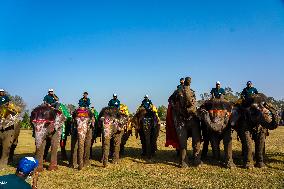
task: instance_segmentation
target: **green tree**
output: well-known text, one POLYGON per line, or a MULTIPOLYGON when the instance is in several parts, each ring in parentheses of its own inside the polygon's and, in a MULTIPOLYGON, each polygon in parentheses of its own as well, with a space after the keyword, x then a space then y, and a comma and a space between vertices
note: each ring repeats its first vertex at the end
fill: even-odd
POLYGON ((167 107, 163 105, 161 106, 159 106, 158 109, 158 115, 161 121, 165 121, 166 119, 167 111, 167 107))
POLYGON ((20 128, 23 129, 31 129, 32 127, 30 122, 30 118, 28 110, 27 112, 26 110, 22 118, 22 121, 20 121, 19 125, 20 123, 20 128))

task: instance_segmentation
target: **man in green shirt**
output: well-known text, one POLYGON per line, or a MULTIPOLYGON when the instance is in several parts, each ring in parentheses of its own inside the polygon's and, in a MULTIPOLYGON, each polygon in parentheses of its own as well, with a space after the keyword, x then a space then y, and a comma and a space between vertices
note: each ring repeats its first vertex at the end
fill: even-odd
POLYGON ((221 89, 221 85, 220 81, 217 81, 216 84, 216 88, 212 88, 211 92, 210 92, 212 96, 212 98, 220 99, 221 98, 225 95, 225 91, 222 87, 221 89))
POLYGON ((0 105, 3 105, 9 103, 10 101, 9 97, 5 94, 5 90, 4 89, 0 89, 0 105))
MULTIPOLYGON (((24 157, 26 158, 22 158, 19 163, 15 174, 5 175, 0 177, 0 189, 32 189, 31 185, 30 184, 26 182, 26 179, 33 174, 33 172, 38 165, 38 161, 35 158, 31 157, 24 157)), ((37 187, 35 181, 35 188, 37 187)))
POLYGON ((47 106, 54 107, 56 109, 58 109, 60 104, 58 103, 59 99, 54 93, 54 90, 53 89, 49 89, 48 91, 48 95, 45 96, 43 100, 44 102, 44 104, 49 105, 47 106))
POLYGON ((79 107, 89 108, 89 107, 91 103, 90 104, 90 99, 88 97, 88 92, 84 92, 83 94, 83 98, 80 99, 78 105, 79 103, 79 107))
POLYGON ((119 109, 120 107, 120 102, 117 97, 117 94, 113 94, 113 99, 110 100, 108 104, 109 107, 114 107, 119 109))
POLYGON ((180 81, 180 85, 177 86, 177 90, 182 90, 184 86, 184 80, 185 82, 184 78, 181 78, 180 81))
POLYGON ((258 94, 258 90, 257 89, 253 87, 253 85, 251 81, 248 81, 247 83, 247 87, 243 89, 242 94, 241 92, 241 97, 244 99, 246 99, 250 96, 254 94, 258 94))

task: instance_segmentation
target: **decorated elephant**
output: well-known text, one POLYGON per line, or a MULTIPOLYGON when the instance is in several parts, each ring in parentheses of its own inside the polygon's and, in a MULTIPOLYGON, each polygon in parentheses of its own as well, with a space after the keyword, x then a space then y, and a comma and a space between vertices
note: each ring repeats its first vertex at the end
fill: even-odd
POLYGON ((14 104, 10 102, 9 104, 0 106, 0 158, 0 168, 4 167, 8 164, 8 160, 12 161, 14 153, 14 151, 17 145, 19 133, 20 133, 20 127, 18 123, 19 121, 19 108, 17 108, 14 104))
POLYGON ((196 99, 194 91, 190 87, 191 80, 188 76, 185 81, 185 84, 183 88, 177 90, 173 93, 169 99, 169 102, 171 107, 171 111, 173 121, 175 128, 178 141, 179 148, 180 164, 181 167, 188 167, 186 160, 187 152, 187 143, 188 137, 192 137, 193 157, 193 163, 196 167, 202 164, 200 151, 201 135, 200 123, 199 119, 196 114, 196 99))
POLYGON ((102 160, 104 167, 107 167, 110 153, 110 145, 112 139, 113 141, 114 145, 113 149, 114 148, 112 160, 113 163, 118 163, 119 159, 121 140, 123 134, 123 130, 128 121, 128 116, 124 114, 121 114, 120 110, 116 108, 112 107, 106 107, 101 110, 101 111, 99 115, 100 124, 99 124, 102 129, 102 149, 103 155, 102 160))
POLYGON ((142 156, 146 156, 147 158, 151 158, 156 153, 157 149, 157 141, 159 134, 160 128, 159 119, 155 112, 152 110, 147 110, 143 107, 139 107, 135 115, 133 116, 132 121, 135 127, 136 133, 139 134, 142 146, 142 156))
POLYGON ((90 165, 90 153, 91 143, 95 119, 92 112, 88 109, 84 108, 78 108, 73 114, 73 124, 71 138, 71 155, 70 166, 74 168, 78 165, 78 169, 81 170, 85 167, 90 165))
MULTIPOLYGON (((129 117, 129 112, 128 108, 125 104, 121 104, 120 107, 120 114, 126 116, 127 116, 128 119, 126 123, 123 128, 122 132, 123 132, 121 139, 120 148, 120 155, 123 155, 125 151, 125 146, 129 138, 132 133, 132 126, 131 121, 129 117)), ((110 157, 112 157, 114 152, 115 143, 114 138, 111 138, 110 143, 110 157)))
MULTIPOLYGON (((61 159, 63 160, 68 160, 66 150, 67 136, 70 135, 71 131, 72 119, 72 117, 66 106, 64 104, 60 104, 59 109, 63 114, 65 116, 66 120, 62 126, 61 129, 62 129, 60 141, 61 153, 61 159)), ((51 138, 47 138, 46 140, 46 144, 44 152, 44 160, 46 161, 49 150, 51 146, 51 138)))
POLYGON ((261 168, 265 167, 263 155, 264 157, 265 140, 268 133, 268 130, 272 130, 277 128, 279 124, 279 117, 275 109, 272 105, 268 103, 267 97, 263 94, 256 94, 251 96, 244 100, 238 102, 233 110, 231 124, 237 132, 242 144, 243 156, 244 167, 250 169, 254 167, 253 154, 253 146, 252 141, 256 142, 255 143, 255 158, 256 162, 255 167, 261 168))
POLYGON ((60 138, 62 130, 62 126, 64 123, 66 119, 63 113, 58 110, 57 110, 46 105, 41 105, 37 107, 31 112, 31 116, 30 119, 32 124, 34 128, 35 139, 36 149, 36 158, 38 159, 39 163, 38 167, 38 171, 43 171, 43 163, 44 149, 46 145, 46 140, 51 139, 51 159, 50 164, 48 170, 56 170, 58 169, 57 164, 57 152, 60 140, 60 138))
POLYGON ((205 101, 198 110, 198 115, 201 121, 202 126, 203 130, 202 132, 204 141, 204 149, 208 148, 209 140, 212 147, 213 155, 215 159, 220 160, 220 144, 221 140, 223 140, 225 156, 225 167, 230 168, 234 168, 235 164, 233 163, 232 152, 232 140, 231 131, 232 131, 229 120, 230 120, 233 104, 223 99, 214 99, 216 98, 205 101))

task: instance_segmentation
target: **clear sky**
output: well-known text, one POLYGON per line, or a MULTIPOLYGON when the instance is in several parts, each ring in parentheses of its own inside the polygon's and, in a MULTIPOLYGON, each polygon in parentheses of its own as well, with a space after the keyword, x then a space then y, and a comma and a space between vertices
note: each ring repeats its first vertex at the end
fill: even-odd
POLYGON ((76 104, 84 91, 88 91, 93 105, 98 109, 106 105, 113 92, 117 93, 122 103, 126 103, 133 112, 139 104, 145 93, 149 94, 154 104, 158 105, 167 104, 167 98, 177 86, 180 77, 192 76, 192 88, 199 94, 210 90, 215 85, 215 81, 220 80, 223 86, 230 86, 235 91, 239 91, 244 87, 247 80, 252 80, 259 91, 279 99, 284 97, 284 2, 280 0, 169 0, 91 0, 87 1, 81 0, 76 1, 68 0, 0 0, 0 63, 1 71, 0 88, 4 88, 13 95, 17 94, 23 97, 30 108, 40 104, 48 89, 53 87, 63 103, 71 103, 76 104))

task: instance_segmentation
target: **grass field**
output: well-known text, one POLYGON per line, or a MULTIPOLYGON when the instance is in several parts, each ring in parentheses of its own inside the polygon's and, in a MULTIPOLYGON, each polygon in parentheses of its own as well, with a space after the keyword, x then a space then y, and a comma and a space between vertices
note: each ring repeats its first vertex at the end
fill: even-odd
MULTIPOLYGON (((267 169, 258 169, 248 170, 241 168, 240 144, 234 136, 234 160, 238 168, 231 170, 224 169, 217 165, 209 162, 211 161, 204 162, 205 165, 199 168, 190 167, 185 169, 178 168, 178 162, 173 148, 164 148, 165 137, 165 133, 161 131, 159 139, 159 150, 156 156, 151 160, 147 160, 140 157, 140 142, 133 135, 128 141, 125 155, 121 159, 121 163, 116 165, 110 164, 111 165, 104 169, 99 161, 101 155, 100 142, 96 143, 94 150, 95 157, 92 161, 92 165, 80 171, 66 167, 68 163, 59 161, 60 166, 58 171, 54 172, 45 171, 39 175, 39 189, 66 189, 113 188, 207 188, 267 188, 284 188, 284 131, 284 127, 281 127, 276 130, 270 132, 270 136, 267 138, 266 155, 265 161, 268 167, 267 169)), ((19 139, 19 144, 16 150, 16 160, 26 155, 33 155, 35 150, 34 141, 31 135, 31 131, 22 130, 19 139)), ((14 166, 10 166, 6 169, 0 171, 0 175, 11 173, 15 171, 14 166)), ((189 145, 189 153, 191 150, 191 145, 189 145)), ((68 146, 70 150, 70 142, 68 146)))

